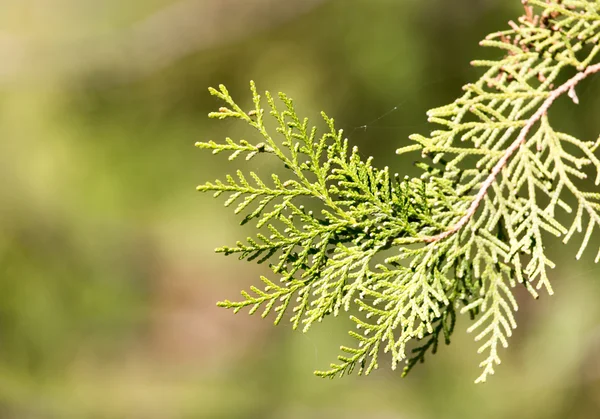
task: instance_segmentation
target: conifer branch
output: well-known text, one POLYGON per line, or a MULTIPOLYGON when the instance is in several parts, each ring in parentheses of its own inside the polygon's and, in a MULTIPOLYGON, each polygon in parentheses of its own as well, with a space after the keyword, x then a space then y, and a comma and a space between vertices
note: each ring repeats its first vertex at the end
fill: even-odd
POLYGON ((578 100, 574 90, 578 83, 590 75, 595 73, 600 72, 600 63, 588 67, 583 71, 578 73, 566 82, 551 92, 543 103, 533 115, 529 118, 517 137, 514 141, 506 150, 492 169, 490 174, 482 184, 472 203, 463 217, 454 225, 449 229, 442 233, 429 237, 424 237, 423 241, 429 243, 442 240, 455 233, 465 226, 468 222, 475 214, 479 206, 485 197, 489 189, 502 169, 503 169, 510 158, 525 142, 530 131, 533 127, 547 112, 555 101, 562 95, 568 93, 571 98, 572 96, 574 104, 578 104, 578 100))
POLYGON ((381 352, 388 353, 393 370, 403 361, 404 375, 429 354, 438 351, 440 338, 449 345, 457 312, 468 314, 474 322, 468 329, 481 344, 479 352, 485 355, 477 382, 485 382, 500 362, 500 353, 516 327, 514 288, 521 285, 536 299, 542 287, 553 294, 549 273, 554 266, 544 250, 548 236, 561 237, 565 243, 582 232, 577 258, 587 249, 594 231, 600 230, 600 192, 583 190, 578 180, 595 171, 595 184, 600 185, 600 160, 596 155, 600 140, 585 141, 554 130, 547 112, 565 94, 577 105, 576 86, 600 70, 600 2, 588 0, 523 0, 525 14, 516 22, 509 22, 509 29, 488 35, 480 44, 500 51, 497 60, 473 60, 472 65, 486 69, 478 80, 465 86, 463 95, 450 104, 428 111, 429 122, 439 127, 428 136, 413 134, 412 144, 397 150, 398 154, 420 151, 416 164, 423 172, 418 178, 405 177, 374 167, 372 157, 364 160, 327 115, 323 114, 324 133, 298 116, 290 98, 280 93, 278 103, 267 91, 265 105, 252 82, 251 87, 254 109, 246 113, 223 86, 209 91, 227 105, 208 116, 219 119, 237 118, 250 126, 262 137, 259 143, 227 138, 223 144, 212 141, 196 143, 199 148, 229 155, 229 161, 244 156, 248 160, 262 157, 276 159, 284 170, 266 180, 253 171, 198 185, 198 191, 229 195, 224 205, 235 205, 235 213, 243 216, 241 223, 255 222, 256 235, 216 251, 250 261, 267 262, 278 282, 261 276, 262 287, 242 292, 242 301, 225 300, 217 304, 237 312, 248 306, 251 314, 261 309, 263 317, 275 312, 275 323, 279 323, 289 311, 292 328, 306 331, 326 317, 348 312, 357 329, 348 331, 355 344, 342 346, 336 363, 316 375, 330 378, 350 373, 368 374, 380 366, 381 352), (274 136, 264 120, 270 117, 277 127, 274 136), (571 215, 571 223, 564 226, 560 213, 571 215), (561 83, 569 69, 577 74, 561 83), (568 196, 574 199, 576 209, 568 205, 568 196))

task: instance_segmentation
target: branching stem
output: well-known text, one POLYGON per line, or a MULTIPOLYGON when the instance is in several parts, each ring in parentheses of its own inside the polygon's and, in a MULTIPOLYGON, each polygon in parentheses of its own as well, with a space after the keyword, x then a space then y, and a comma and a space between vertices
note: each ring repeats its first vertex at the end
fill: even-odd
POLYGON ((578 73, 559 87, 551 91, 549 95, 536 112, 529 118, 517 137, 511 145, 507 148, 502 156, 494 166, 489 175, 481 185, 479 190, 467 211, 451 228, 439 234, 421 238, 425 243, 432 243, 445 239, 463 228, 475 214, 478 207, 484 199, 490 187, 511 157, 526 141, 528 135, 533 126, 544 116, 555 101, 562 95, 566 93, 570 94, 578 83, 590 75, 600 72, 600 63, 587 67, 585 70, 578 73))

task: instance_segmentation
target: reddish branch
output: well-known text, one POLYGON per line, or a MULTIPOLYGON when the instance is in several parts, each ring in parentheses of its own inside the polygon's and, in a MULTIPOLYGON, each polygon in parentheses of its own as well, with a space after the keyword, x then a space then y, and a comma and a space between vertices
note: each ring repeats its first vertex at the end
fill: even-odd
POLYGON ((585 70, 578 73, 562 85, 551 91, 549 95, 539 108, 528 120, 513 143, 507 148, 502 156, 494 166, 489 175, 481 185, 479 190, 467 211, 451 228, 437 235, 422 238, 424 242, 430 243, 445 239, 463 228, 475 214, 478 207, 486 196, 488 190, 511 157, 526 141, 528 135, 533 126, 545 115, 557 98, 566 93, 573 92, 576 85, 581 81, 590 75, 595 73, 600 72, 600 63, 587 67, 585 70))

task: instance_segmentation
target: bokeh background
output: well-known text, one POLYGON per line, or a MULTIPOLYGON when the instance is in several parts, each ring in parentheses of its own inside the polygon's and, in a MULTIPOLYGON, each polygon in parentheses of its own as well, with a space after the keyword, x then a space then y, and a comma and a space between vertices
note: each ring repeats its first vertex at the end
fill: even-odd
MULTIPOLYGON (((224 82, 240 103, 250 106, 249 79, 255 80, 261 90, 284 91, 295 99, 301 113, 312 116, 325 109, 363 153, 401 173, 411 173, 413 166, 393 153, 414 132, 426 133, 425 110, 451 101, 478 73, 467 62, 491 54, 476 45, 488 32, 502 28, 522 11, 519 0, 0 0, 0 418, 223 418, 297 419, 306 418, 440 419, 446 418, 600 418, 600 268, 593 264, 593 249, 576 264, 573 250, 556 242, 547 249, 559 266, 551 273, 556 295, 535 301, 519 294, 518 327, 496 376, 483 386, 472 384, 478 372, 477 346, 465 332, 469 319, 460 318, 454 341, 404 379, 384 366, 369 377, 352 376, 332 381, 315 378, 311 371, 324 368, 337 356, 339 343, 348 342, 345 320, 324 323, 306 335, 261 319, 216 308, 215 301, 235 297, 269 269, 213 254, 214 247, 233 243, 248 232, 220 201, 194 191, 197 184, 222 177, 235 167, 192 146, 198 140, 221 140, 226 136, 255 140, 255 134, 237 122, 208 120, 207 113, 221 106, 206 89, 224 82)), ((579 90, 580 108, 563 101, 551 112, 558 125, 590 140, 599 133, 600 77, 595 77, 579 90)), ((250 168, 267 174, 273 167, 254 159, 250 168)))

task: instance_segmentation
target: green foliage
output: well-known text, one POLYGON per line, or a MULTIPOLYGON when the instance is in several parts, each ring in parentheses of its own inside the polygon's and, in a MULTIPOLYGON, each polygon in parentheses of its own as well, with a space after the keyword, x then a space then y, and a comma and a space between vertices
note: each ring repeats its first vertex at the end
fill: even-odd
POLYGON ((475 333, 485 357, 481 364, 482 372, 475 382, 484 382, 500 362, 499 349, 506 346, 516 324, 514 313, 518 307, 512 291, 522 285, 537 299, 540 288, 552 292, 547 270, 555 266, 545 253, 544 242, 548 235, 562 237, 564 243, 583 232, 577 257, 583 253, 593 232, 600 228, 600 193, 580 190, 579 181, 594 172, 597 186, 600 182, 600 161, 594 154, 600 140, 585 141, 553 129, 547 111, 562 94, 579 103, 574 89, 586 77, 600 70, 595 61, 600 50, 600 1, 545 1, 524 1, 525 14, 507 30, 491 34, 480 44, 501 50, 500 59, 471 63, 486 70, 480 79, 464 87, 465 94, 453 103, 428 111, 429 122, 441 126, 428 136, 412 135, 413 145, 399 149, 397 153, 420 152, 421 176, 413 179, 373 167, 371 158, 364 160, 335 127, 332 119, 322 114, 327 129, 322 134, 298 117, 290 98, 280 93, 283 111, 267 91, 265 106, 252 82, 254 109, 247 113, 238 106, 224 86, 209 91, 227 104, 209 117, 221 119, 236 118, 246 122, 263 137, 258 145, 226 138, 225 143, 199 142, 198 147, 229 155, 229 160, 267 155, 281 161, 289 177, 284 180, 274 173, 268 181, 251 171, 199 186, 197 190, 229 195, 225 204, 244 216, 242 223, 255 222, 257 235, 216 251, 259 263, 269 261, 276 281, 262 277, 263 286, 243 291, 241 302, 223 301, 218 304, 235 312, 249 306, 251 314, 261 309, 263 318, 274 311, 276 325, 290 312, 292 327, 305 331, 325 317, 348 311, 358 330, 349 332, 357 344, 341 347, 342 354, 329 370, 315 372, 322 377, 335 377, 355 370, 366 375, 378 367, 380 352, 390 352, 392 369, 404 361, 404 374, 438 348, 440 339, 449 344, 458 311, 469 314, 474 321, 467 331, 475 333), (277 137, 265 124, 269 117, 275 121, 277 137), (563 214, 571 214, 567 224, 563 214))

